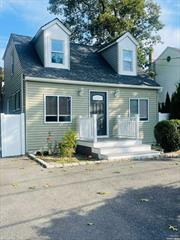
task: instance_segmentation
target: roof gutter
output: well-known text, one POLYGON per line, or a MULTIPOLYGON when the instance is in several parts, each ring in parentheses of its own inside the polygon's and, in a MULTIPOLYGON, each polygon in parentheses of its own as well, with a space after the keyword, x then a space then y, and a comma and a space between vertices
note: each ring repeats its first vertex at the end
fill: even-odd
POLYGON ((33 77, 25 76, 25 81, 41 82, 44 83, 57 83, 74 85, 78 85, 95 86, 104 86, 109 87, 124 88, 128 88, 145 89, 149 89, 160 90, 163 88, 159 86, 141 86, 135 85, 121 84, 107 83, 89 82, 82 81, 70 80, 59 79, 45 78, 33 77))

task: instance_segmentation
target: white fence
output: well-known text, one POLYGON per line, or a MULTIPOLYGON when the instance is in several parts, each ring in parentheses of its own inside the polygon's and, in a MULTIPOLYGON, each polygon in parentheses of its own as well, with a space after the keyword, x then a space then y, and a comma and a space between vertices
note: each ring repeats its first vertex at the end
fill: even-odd
POLYGON ((121 138, 131 138, 138 139, 139 137, 139 115, 137 115, 134 117, 121 117, 119 114, 117 118, 118 133, 118 137, 121 138))
POLYGON ((5 115, 7 114, 2 114, 0 115, 1 119, 1 122, 0 120, 1 126, 0 125, 1 133, 1 153, 2 157, 15 156, 21 155, 25 154, 25 140, 24 121, 24 114, 11 114, 5 115))
POLYGON ((159 111, 159 121, 166 120, 170 119, 169 118, 169 113, 160 113, 159 111))
POLYGON ((88 117, 80 116, 79 119, 79 139, 82 140, 86 141, 91 140, 89 141, 97 142, 97 116, 95 113, 92 117, 88 117))

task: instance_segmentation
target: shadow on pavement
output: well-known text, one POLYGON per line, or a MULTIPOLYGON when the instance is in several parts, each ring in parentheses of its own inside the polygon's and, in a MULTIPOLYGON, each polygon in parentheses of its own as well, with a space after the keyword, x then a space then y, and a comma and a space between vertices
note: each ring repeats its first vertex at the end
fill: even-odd
POLYGON ((159 186, 146 187, 139 189, 129 189, 125 192, 117 195, 115 198, 109 199, 110 196, 103 195, 99 195, 100 200, 103 200, 103 204, 99 205, 88 210, 85 208, 81 207, 75 210, 70 210, 64 214, 60 214, 53 217, 41 227, 36 227, 37 234, 39 238, 57 240, 165 240, 180 239, 180 187, 166 186, 157 185, 159 186), (169 229, 169 225, 177 226, 178 231, 169 229))

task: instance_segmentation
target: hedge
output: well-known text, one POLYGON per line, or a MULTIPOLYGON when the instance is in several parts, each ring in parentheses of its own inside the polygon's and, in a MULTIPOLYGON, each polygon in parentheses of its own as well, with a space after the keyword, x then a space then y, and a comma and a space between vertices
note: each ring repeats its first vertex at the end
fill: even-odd
POLYGON ((156 125, 154 129, 154 133, 157 143, 163 148, 165 152, 169 152, 179 150, 180 148, 180 120, 176 120, 172 119, 174 120, 165 120, 160 122, 156 125))

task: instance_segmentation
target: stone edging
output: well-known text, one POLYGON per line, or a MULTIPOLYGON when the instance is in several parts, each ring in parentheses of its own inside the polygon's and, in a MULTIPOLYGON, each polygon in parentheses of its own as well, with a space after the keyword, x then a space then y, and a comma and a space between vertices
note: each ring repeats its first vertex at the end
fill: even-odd
MULTIPOLYGON (((74 163, 66 163, 62 164, 58 163, 48 163, 45 161, 37 157, 33 154, 28 154, 28 155, 31 159, 35 161, 45 168, 59 168, 68 167, 88 165, 99 164, 107 163, 118 162, 123 161, 128 159, 129 158, 125 159, 105 160, 98 160, 88 161, 90 160, 76 162, 74 163)), ((156 159, 159 158, 159 159, 164 158, 179 158, 180 156, 180 154, 172 153, 160 153, 162 154, 158 157, 156 157, 156 159)))
MULTIPOLYGON (((45 168, 59 168, 68 167, 84 165, 88 165, 99 164, 103 163, 114 162, 118 160, 101 160, 87 161, 89 160, 85 161, 80 161, 76 163, 77 162, 73 163, 66 163, 62 164, 58 163, 48 163, 45 161, 37 157, 33 154, 28 154, 28 155, 31 159, 35 161, 45 168)), ((120 161, 122 161, 121 159, 120 161)))
POLYGON ((180 154, 179 154, 175 152, 171 152, 169 153, 163 153, 162 152, 161 157, 170 158, 180 158, 180 154))

